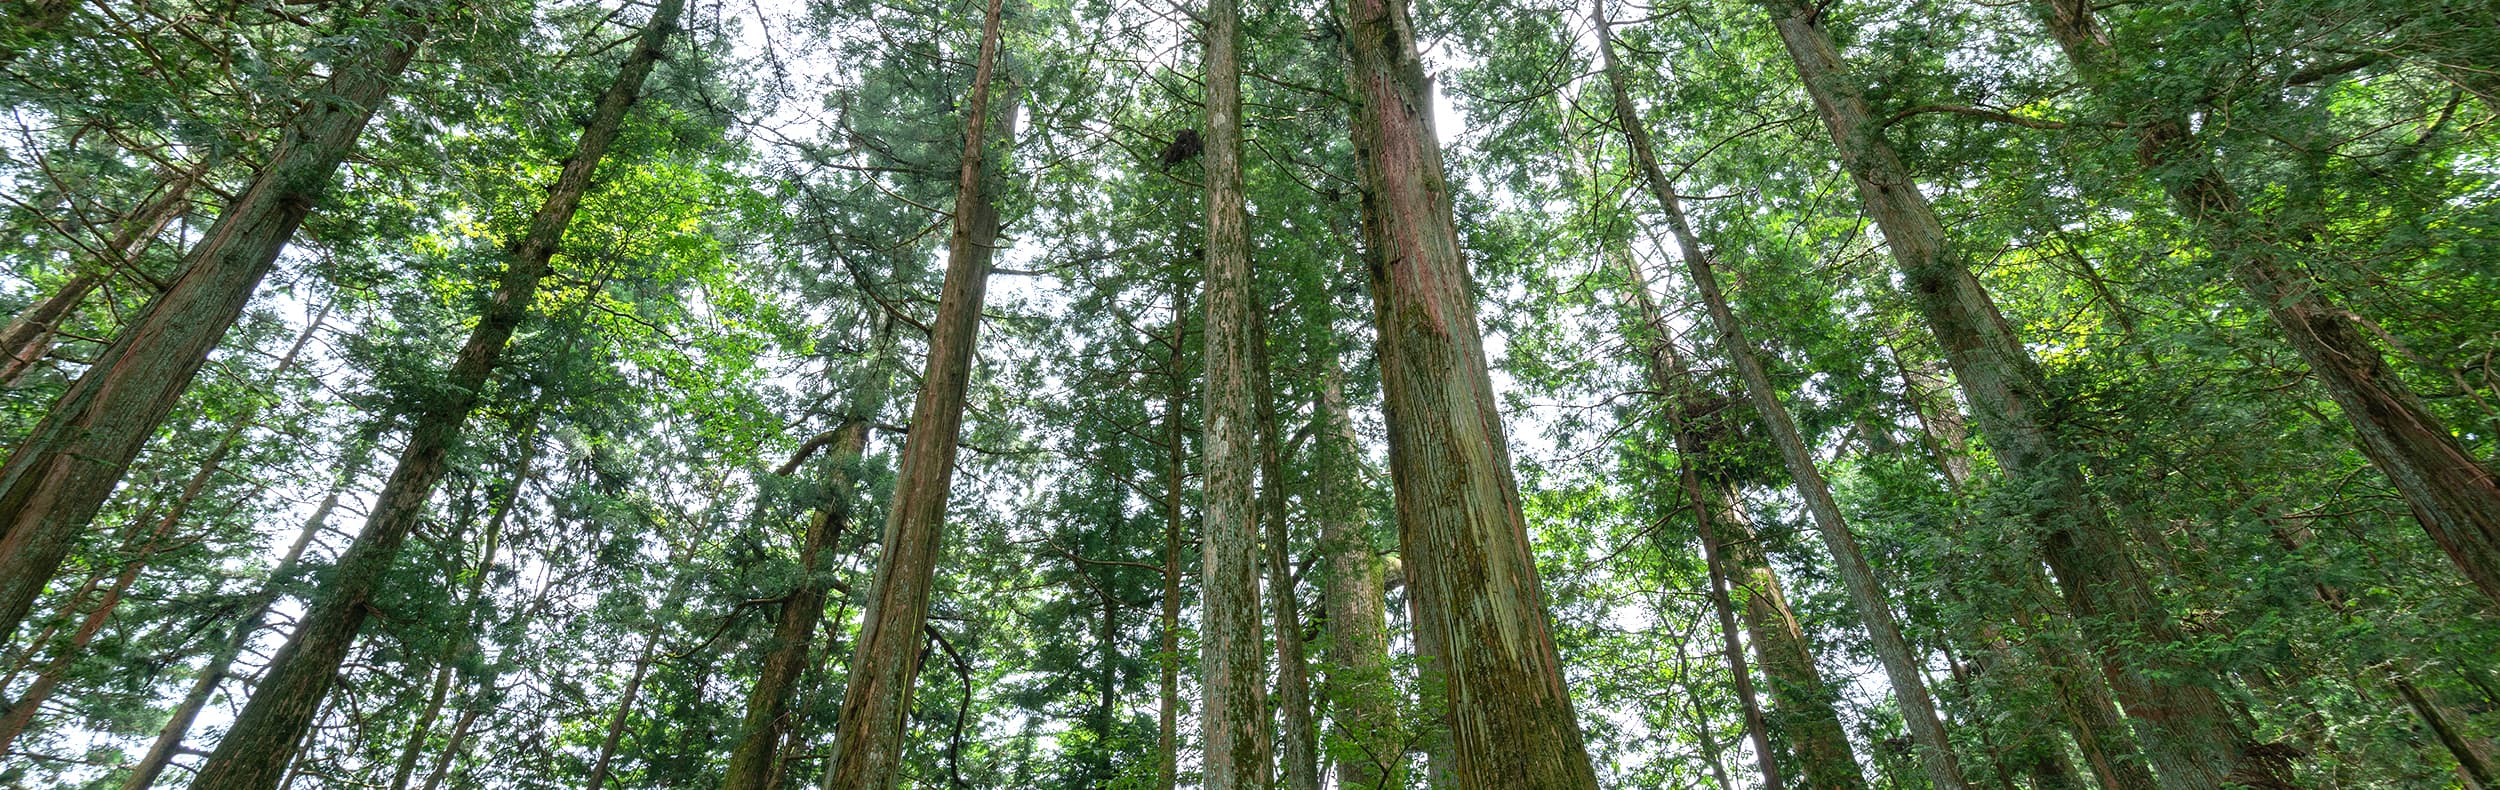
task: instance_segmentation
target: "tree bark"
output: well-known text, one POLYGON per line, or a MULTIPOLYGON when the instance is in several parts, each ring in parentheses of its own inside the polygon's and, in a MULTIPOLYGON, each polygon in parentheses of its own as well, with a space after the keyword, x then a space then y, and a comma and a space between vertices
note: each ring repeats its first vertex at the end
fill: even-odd
POLYGON ((2245 748, 2247 741, 2205 673, 2166 655, 2181 633, 2155 599, 2149 582, 2130 554, 2129 542, 2090 495, 2078 465, 2076 448, 2057 425, 2044 378, 1948 237, 1934 211, 1899 157, 1880 136, 1862 92, 1850 78, 1821 22, 1818 6, 1798 0, 1770 0, 1766 7, 1848 170, 1906 281, 1911 300, 1925 319, 1976 412, 1982 434, 2008 477, 2034 491, 2035 519, 2044 557, 2063 588, 2069 609, 2083 624, 2165 787, 2216 787, 2227 781, 2269 786, 2280 781, 2245 748))
MULTIPOLYGON (((2247 295, 2263 308, 2345 416, 2365 454, 2402 496, 2432 539, 2485 596, 2500 605, 2500 481, 2463 447, 2452 430, 2404 383, 2348 312, 2331 302, 2323 287, 2277 257, 2287 247, 2269 222, 2246 207, 2236 189, 2197 144, 2183 116, 2147 105, 2127 119, 2138 141, 2137 158, 2147 175, 2163 185, 2179 213, 2197 226, 2210 250, 2224 261, 2247 295)), ((2085 85, 2108 99, 2130 68, 2100 30, 2089 5, 2079 0, 2038 0, 2037 9, 2085 85)))
POLYGON ((413 56, 432 16, 422 13, 396 19, 338 63, 326 83, 310 93, 250 186, 229 204, 184 259, 176 279, 131 319, 0 466, 0 642, 12 637, 37 597, 150 436, 174 406, 277 259, 413 56))
POLYGON ((957 175, 955 210, 937 316, 931 325, 926 368, 896 472, 896 488, 837 726, 829 790, 883 790, 894 786, 903 755, 903 738, 914 681, 920 668, 925 624, 983 301, 999 227, 994 189, 1002 179, 988 156, 990 135, 1012 145, 1016 117, 1011 103, 991 124, 992 83, 1000 55, 1002 0, 988 0, 973 82, 965 102, 964 147, 957 175))
POLYGON ((1359 446, 1347 404, 1340 355, 1332 350, 1325 361, 1323 388, 1317 406, 1319 425, 1314 435, 1312 455, 1318 489, 1313 515, 1320 525, 1320 549, 1325 560, 1326 662, 1321 679, 1321 695, 1331 711, 1329 748, 1339 787, 1351 790, 1392 790, 1405 787, 1405 744, 1398 717, 1399 692, 1390 673, 1387 636, 1385 563, 1365 533, 1364 493, 1359 446))
POLYGON ((371 598, 449 467, 445 456, 479 401, 504 347, 530 308, 536 290, 592 180, 593 171, 617 135, 677 23, 684 0, 662 0, 634 48, 619 67, 617 78, 598 99, 591 119, 523 239, 516 244, 493 295, 451 367, 446 388, 417 409, 410 437, 362 532, 341 557, 285 646, 274 656, 261 683, 195 779, 195 786, 260 790, 276 787, 370 611, 371 598))
POLYGON ((852 491, 851 469, 863 454, 869 427, 881 396, 871 395, 854 404, 855 414, 838 429, 828 466, 825 503, 811 517, 800 547, 801 578, 785 596, 756 682, 750 692, 740 738, 732 751, 723 783, 724 790, 764 790, 777 779, 780 746, 789 724, 790 703, 808 659, 808 652, 834 578, 830 563, 836 543, 848 529, 852 491))
POLYGON ((1377 218, 1384 247, 1371 272, 1402 554, 1420 615, 1415 628, 1448 649, 1424 685, 1428 707, 1437 709, 1449 732, 1456 785, 1531 789, 1596 787, 1593 770, 1565 685, 1489 375, 1466 264, 1460 252, 1447 181, 1431 120, 1432 90, 1422 66, 1405 0, 1347 0, 1346 40, 1360 110, 1352 132, 1369 204, 1377 218))
POLYGON ((1202 784, 1208 790, 1264 788, 1270 775, 1270 718, 1266 709, 1255 478, 1258 449, 1253 399, 1250 254, 1242 168, 1239 7, 1237 0, 1207 0, 1204 25, 1206 241, 1204 249, 1202 432, 1201 692, 1202 784))
POLYGON ((1819 470, 1812 453, 1777 394, 1720 290, 1708 253, 1691 230, 1673 186, 1665 175, 1613 57, 1610 33, 1604 20, 1603 0, 1598 0, 1601 53, 1606 62, 1616 117, 1630 141, 1644 181, 1665 214, 1681 255, 1718 333, 1722 349, 1739 372, 1747 397, 1781 456, 1823 540, 1890 683, 1928 779, 1938 790, 1961 790, 1967 786, 1920 669, 1922 662, 1902 635, 1886 589, 1866 559, 1819 470))

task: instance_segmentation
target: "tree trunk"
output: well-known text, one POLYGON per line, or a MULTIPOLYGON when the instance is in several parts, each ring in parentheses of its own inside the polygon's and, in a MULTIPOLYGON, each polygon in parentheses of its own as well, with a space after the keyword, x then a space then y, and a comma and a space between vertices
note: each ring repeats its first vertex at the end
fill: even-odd
POLYGON ((248 188, 231 203, 184 258, 176 279, 131 319, 0 466, 0 642, 12 637, 36 598, 150 436, 174 406, 266 274, 415 53, 431 17, 421 14, 396 20, 344 59, 287 123, 286 132, 248 188))
MULTIPOLYGON (((1997 604, 2009 609, 2013 620, 2033 635, 2030 645, 2044 669, 2045 678, 2077 745, 2101 786, 2110 790, 2150 790, 2158 786, 2111 695, 2107 681, 2089 665, 2089 660, 2070 644, 2076 625, 2058 608, 2048 580, 2031 561, 1990 564, 1984 572, 1997 578, 1997 587, 2015 593, 1997 604)), ((1920 438, 1950 489, 1958 495, 1967 491, 1976 474, 1966 446, 1968 436, 1966 419, 1944 388, 1943 378, 1924 366, 1908 363, 1895 352, 1895 362, 1902 375, 1907 406, 1918 422, 1920 438)), ((1995 624, 1986 624, 1977 637, 1983 644, 1980 665, 2008 665, 2013 657, 1995 624)), ((2061 748, 2036 736, 2029 748, 2036 752, 2061 748)), ((2017 682, 2038 680, 2018 677, 2017 682)))
POLYGON ((1176 283, 1173 298, 1173 325, 1167 347, 1169 389, 1165 403, 1164 425, 1167 468, 1163 501, 1165 524, 1159 632, 1159 678, 1157 787, 1167 790, 1177 788, 1179 629, 1184 530, 1181 486, 1186 473, 1185 435, 1183 407, 1186 387, 1183 364, 1186 327, 1186 291, 1176 283))
POLYGON ((448 468, 446 454, 478 402, 504 346, 530 308, 534 293, 591 181, 594 169, 616 136, 676 24, 684 0, 662 0, 613 82, 599 98, 591 120, 523 239, 515 247, 493 295, 450 369, 447 388, 417 409, 410 437, 362 532, 341 557, 285 646, 274 656, 262 682, 195 779, 195 786, 265 790, 277 784, 370 611, 371 598, 448 468))
MULTIPOLYGON (((603 790, 608 777, 612 760, 619 747, 640 690, 655 660, 664 623, 654 623, 635 662, 634 668, 607 726, 588 781, 586 785, 587 790, 603 790)), ((677 591, 671 595, 672 603, 682 592, 683 584, 673 584, 677 591)))
POLYGON ((1605 60, 1617 119, 1632 146, 1643 180, 1666 215, 1680 253, 1703 300, 1726 355, 1740 374, 1747 396, 1781 456, 1819 532, 1896 695, 1897 706, 1916 745, 1920 764, 1937 790, 1961 790, 1967 787, 1921 671, 1922 660, 1902 636, 1886 590, 1865 558, 1815 462, 1812 452, 1784 407, 1719 288, 1708 254, 1690 228, 1672 184, 1665 176, 1613 56, 1610 34, 1604 21, 1603 0, 1597 2, 1602 56, 1605 60))
POLYGON ((49 353, 61 323, 80 306, 93 290, 111 279, 116 269, 132 266, 153 240, 186 210, 190 193, 222 157, 205 156, 162 188, 161 193, 124 219, 106 245, 102 257, 89 263, 51 295, 20 312, 0 333, 0 386, 14 387, 49 353))
POLYGON ((1204 151, 1206 222, 1203 346, 1201 635, 1203 786, 1209 790, 1266 788, 1271 772, 1271 726, 1266 701, 1259 585, 1259 540, 1254 486, 1259 450, 1253 411, 1252 290, 1241 152, 1239 0, 1209 0, 1206 6, 1204 67, 1206 90, 1204 151))
POLYGON ((1319 489, 1312 511, 1321 531, 1319 548, 1325 560, 1326 664, 1321 679, 1321 695, 1332 712, 1329 747, 1339 787, 1351 790, 1393 790, 1404 787, 1405 747, 1398 716, 1398 690, 1388 667, 1385 565, 1365 531, 1367 516, 1360 504, 1364 497, 1359 446, 1347 404, 1339 354, 1332 350, 1325 362, 1323 387, 1317 407, 1320 424, 1314 435, 1312 457, 1319 489))
MULTIPOLYGON (((134 583, 158 553, 169 548, 175 528, 183 522, 191 506, 223 469, 223 462, 243 438, 244 432, 257 421, 261 409, 257 402, 235 413, 196 471, 185 481, 163 514, 142 514, 141 523, 153 520, 155 524, 131 551, 135 555, 125 562, 115 578, 65 644, 58 647, 53 658, 20 697, 0 715, 0 754, 7 754, 11 744, 22 735, 42 705, 57 688, 107 622, 134 583)), ((328 303, 319 309, 280 358, 268 377, 272 389, 294 368, 302 351, 321 330, 331 307, 328 303)), ((72 597, 73 603, 85 599, 84 593, 72 597)))
POLYGON ((749 695, 740 737, 733 749, 723 783, 724 790, 764 790, 777 778, 780 746, 788 726, 790 702, 807 661, 817 623, 823 616, 826 596, 835 579, 830 565, 836 544, 848 528, 852 495, 851 471, 864 451, 870 422, 883 397, 873 393, 854 404, 855 414, 838 429, 828 467, 825 501, 810 520, 800 548, 801 579, 785 596, 756 682, 749 695))
MULTIPOLYGON (((2127 119, 2138 140, 2137 159, 2148 175, 2163 184, 2180 214, 2196 225, 2211 251, 2226 262, 2248 296, 2264 309, 2353 427, 2361 450, 2401 494, 2432 539, 2485 596, 2500 604, 2500 480, 2463 448, 2453 432, 2404 383, 2348 313, 2331 302, 2322 287, 2276 256, 2285 245, 2268 221, 2246 208, 2237 192, 2195 140, 2183 116, 2149 108, 2127 119)), ((2084 84, 2106 95, 2125 79, 2128 66, 2100 30, 2089 5, 2077 0, 2038 0, 2038 10, 2084 84)))
POLYGON ((1255 408, 1258 430, 1260 475, 1265 481, 1260 491, 1260 518, 1266 522, 1266 565, 1270 578, 1270 601, 1275 618, 1277 660, 1276 693, 1282 727, 1281 740, 1282 790, 1319 790, 1319 757, 1317 729, 1314 718, 1310 673, 1291 551, 1291 531, 1287 516, 1284 467, 1266 325, 1264 304, 1250 315, 1252 365, 1256 376, 1255 408))
POLYGON ((2149 582, 2130 554, 2129 543, 2092 498, 2075 461, 2075 448, 2051 422, 2053 407, 2039 371, 1949 239, 1933 209, 1898 156, 1880 136, 1862 93, 1847 73, 1813 3, 1773 0, 1770 14, 1864 201, 1906 281, 1909 295, 1942 348, 1976 414, 1984 437, 2009 478, 2035 492, 2035 518, 2045 560, 2062 585, 2069 609, 2083 623, 2165 786, 2210 788, 2228 781, 2274 785, 2271 769, 2248 754, 2245 737, 2216 692, 2198 681, 2209 673, 2164 655, 2181 636, 2154 598, 2149 582))
POLYGON ((121 790, 149 790, 174 756, 183 751, 181 743, 222 682, 232 675, 234 664, 265 625, 270 610, 280 596, 287 581, 296 574, 304 552, 325 527, 343 492, 353 486, 370 463, 375 436, 381 426, 378 422, 356 438, 337 482, 317 504, 298 534, 247 607, 248 612, 203 669, 123 786, 121 790))
POLYGON ((999 227, 995 188, 1002 179, 988 156, 990 135, 1011 146, 1016 116, 1011 103, 991 120, 992 82, 1001 48, 1002 0, 988 0, 972 87, 965 102, 964 149, 958 172, 954 218, 937 315, 931 325, 926 368, 896 472, 896 488, 836 730, 835 752, 827 786, 833 790, 882 790, 893 786, 903 757, 903 738, 913 685, 920 667, 925 623, 983 301, 999 227))
MULTIPOLYGON (((1809 786, 1817 789, 1865 787, 1836 714, 1828 703, 1833 694, 1822 684, 1778 582, 1756 546, 1734 487, 1721 481, 1704 482, 1697 465, 1723 452, 1709 443, 1689 420, 1701 412, 1698 388, 1667 334, 1668 328, 1637 262, 1620 247, 1609 247, 1606 255, 1623 269, 1634 315, 1633 340, 1645 346, 1647 373, 1680 457, 1676 476, 1691 508, 1701 539, 1711 584, 1709 593, 1720 622, 1732 688, 1744 708, 1744 717, 1766 788, 1784 787, 1778 760, 1742 648, 1729 581, 1729 546, 1718 525, 1734 526, 1744 562, 1735 569, 1743 575, 1747 623, 1766 673, 1780 672, 1770 676, 1785 726, 1779 729, 1797 743, 1809 786)), ((1611 54, 1610 32, 1600 16, 1601 54, 1611 54)))
POLYGON ((1346 39, 1360 111, 1352 132, 1369 204, 1386 245, 1371 272, 1401 549, 1427 641, 1450 647, 1424 685, 1427 702, 1443 718, 1451 740, 1455 784, 1462 787, 1594 788, 1594 772, 1567 692, 1518 496, 1452 213, 1450 190, 1429 113, 1433 103, 1405 0, 1347 0, 1346 39))

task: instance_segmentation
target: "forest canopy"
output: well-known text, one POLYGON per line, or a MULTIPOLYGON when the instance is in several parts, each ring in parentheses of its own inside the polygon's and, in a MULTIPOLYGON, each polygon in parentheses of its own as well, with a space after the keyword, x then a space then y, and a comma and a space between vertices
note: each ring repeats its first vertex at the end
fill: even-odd
POLYGON ((2500 789, 2500 100, 2500 5, 2488 0, 1687 0, 1155 0, 0 0, 0 788, 768 788, 2160 790, 2500 789))

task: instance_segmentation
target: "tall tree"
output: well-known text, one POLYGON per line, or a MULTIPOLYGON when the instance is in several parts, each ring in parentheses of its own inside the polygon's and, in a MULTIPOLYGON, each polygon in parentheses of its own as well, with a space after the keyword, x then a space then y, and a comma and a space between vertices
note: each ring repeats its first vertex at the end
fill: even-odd
POLYGON ((141 448, 170 411, 270 270, 413 58, 440 11, 427 4, 390 5, 333 64, 329 78, 308 93, 249 186, 227 203, 214 223, 184 257, 178 275, 133 318, 48 411, 31 435, 14 447, 0 473, 0 641, 11 637, 84 528, 110 495, 141 448))
POLYGON ((1348 0, 1344 26, 1358 111, 1352 130, 1362 175, 1365 208, 1376 220, 1383 245, 1371 271, 1402 557, 1420 615, 1415 628, 1433 633, 1420 642, 1443 647, 1427 670, 1427 703, 1436 707, 1450 738, 1454 782, 1463 787, 1593 788, 1595 777, 1564 680, 1491 385, 1467 269, 1452 214, 1451 193, 1430 115, 1433 102, 1404 0, 1348 0))
POLYGON ((2042 551, 2076 617, 2096 627, 2091 635, 2120 700, 2136 725, 2159 778, 2169 787, 2215 787, 2226 781, 2274 783, 2273 768, 2254 756, 2209 677, 2175 657, 2180 631, 2158 602, 2123 533, 2113 526, 2083 480, 2076 448, 2052 419, 2055 409, 2045 379, 1970 268, 1902 159, 1882 135, 1862 90, 1848 72, 1825 28, 1824 8, 1811 3, 1771 0, 1765 6, 1848 171, 1906 282, 1906 290, 1943 351, 1979 421, 1983 437, 2008 476, 2032 488, 2042 551))
POLYGON ((1201 605, 1203 781, 1210 790, 1266 787, 1270 778, 1270 718, 1266 707, 1255 481, 1259 449, 1254 418, 1252 283, 1242 167, 1240 17, 1238 0, 1209 0, 1206 10, 1204 67, 1206 89, 1204 151, 1206 224, 1203 344, 1202 515, 1201 605))
POLYGON ((676 28, 684 0, 662 0, 617 70, 615 79, 596 100, 590 120, 525 234, 513 247, 493 294, 451 366, 444 391, 417 407, 409 437, 364 526, 270 665, 251 697, 193 780, 200 787, 276 788, 370 612, 371 599, 411 531, 427 511, 435 488, 447 471, 446 455, 483 397, 489 378, 512 336, 526 316, 601 161, 622 130, 628 114, 676 28))
MULTIPOLYGON (((2456 435, 2399 377, 2350 312, 2333 303, 2325 286, 2287 264, 2281 253, 2289 247, 2276 222, 2251 209, 2193 135, 2182 109, 2131 101, 2124 121, 2137 139, 2137 161, 2169 194, 2177 211, 2203 231, 2203 240, 2306 363, 2351 426, 2363 453, 2388 478, 2434 541, 2485 595, 2500 605, 2500 480, 2459 442, 2456 435)), ((2034 7, 2086 86, 2107 99, 2116 99, 2133 68, 2101 29, 2091 5, 2077 0, 2041 0, 2034 7)), ((2500 77, 2481 75, 2488 85, 2500 77)))
POLYGON ((1885 670, 1929 781, 1939 788, 1962 788, 1967 786, 1924 678, 1922 656, 1914 652, 1901 632, 1887 589, 1865 558, 1808 446, 1745 338, 1716 283, 1706 251, 1690 229, 1672 184, 1667 181, 1617 62, 1602 0, 1598 0, 1595 13, 1602 61, 1617 122, 1629 140, 1643 180, 1666 215, 1680 253, 1719 334, 1722 350, 1738 371, 1749 401, 1778 451, 1827 548, 1885 670))
POLYGON ((838 790, 880 790, 894 786, 902 763, 904 728, 922 655, 922 633, 941 539, 983 301, 1000 227, 996 201, 1002 170, 990 155, 992 134, 1001 144, 1013 144, 1016 117, 1010 102, 992 117, 993 83, 1001 55, 1003 0, 989 0, 981 29, 973 80, 964 103, 963 152, 959 163, 947 264, 935 319, 931 321, 925 370, 897 467, 895 491, 837 725, 833 761, 825 786, 838 790))

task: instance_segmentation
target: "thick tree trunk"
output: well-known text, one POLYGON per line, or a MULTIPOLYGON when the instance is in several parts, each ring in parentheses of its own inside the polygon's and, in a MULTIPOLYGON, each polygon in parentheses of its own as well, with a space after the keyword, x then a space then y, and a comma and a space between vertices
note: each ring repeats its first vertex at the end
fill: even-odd
POLYGON ((2062 586, 2070 610, 2084 624, 2164 786, 2210 788, 2228 781, 2273 785, 2272 770, 2245 750, 2246 740, 2204 672, 2166 655, 2181 636, 2131 556, 2127 538, 2115 528, 2085 486, 2073 446, 2052 423, 2052 406, 2041 374, 1960 255, 1953 250, 1937 216, 1897 154, 1879 135, 1866 102, 1821 26, 1819 7, 1799 0, 1770 0, 1771 16, 1840 153, 1905 280, 1912 301, 1930 327, 1975 411, 1984 437, 2007 476, 2034 491, 2043 555, 2062 586))
POLYGON ((1320 550, 1325 561, 1326 663, 1321 678, 1321 695, 1331 711, 1329 753, 1336 770, 1337 785, 1348 790, 1393 790, 1404 787, 1405 741, 1398 718, 1399 691, 1390 673, 1387 636, 1385 564, 1367 535, 1359 444, 1347 404, 1339 355, 1332 351, 1325 362, 1323 388, 1317 405, 1319 424, 1311 444, 1318 491, 1312 511, 1320 527, 1320 550))
POLYGON ((1012 145, 1016 117, 1011 103, 992 118, 992 84, 1001 50, 1002 0, 988 0, 973 83, 965 103, 964 146, 958 173, 953 225, 937 315, 932 323, 925 371, 896 473, 897 484, 836 730, 829 790, 882 790, 893 786, 903 755, 903 736, 924 642, 923 628, 938 554, 983 299, 1000 223, 993 192, 1001 180, 988 155, 992 137, 1012 145))
POLYGON ((36 598, 150 436, 168 414, 249 299, 412 58, 431 20, 422 15, 396 20, 341 61, 288 122, 284 135, 248 188, 231 202, 186 256, 174 281, 131 320, 0 466, 0 643, 12 637, 36 598))
POLYGON ((1370 208, 1376 213, 1384 248, 1371 272, 1402 554, 1420 615, 1415 628, 1448 649, 1425 684, 1428 707, 1438 708, 1451 740, 1455 784, 1462 787, 1594 788, 1594 773, 1565 684, 1491 385, 1467 267, 1460 252, 1448 184, 1429 113, 1433 103, 1405 0, 1348 0, 1345 36, 1360 108, 1353 134, 1370 208))
POLYGON ((1258 429, 1260 475, 1264 482, 1259 492, 1260 518, 1265 522, 1266 566, 1270 581, 1270 604, 1273 609, 1277 657, 1276 704, 1283 729, 1280 735, 1281 790, 1320 790, 1318 733, 1314 718, 1310 670, 1301 617, 1284 485, 1285 475, 1265 317, 1266 304, 1251 312, 1251 351, 1256 379, 1255 410, 1258 429))
POLYGON ((830 564, 835 545, 848 528, 852 495, 851 469, 864 452, 871 417, 883 397, 873 393, 854 404, 855 414, 838 429, 828 466, 825 501, 810 520, 800 546, 801 579, 785 596, 756 682, 750 692, 740 738, 733 749, 723 783, 724 790, 764 790, 777 780, 780 747, 788 726, 790 703, 806 664, 818 621, 822 619, 826 597, 835 579, 830 564))
POLYGON ((684 0, 662 0, 615 79, 598 100, 591 119, 523 239, 515 247, 493 295, 450 369, 447 385, 433 401, 419 405, 407 444, 362 531, 342 556, 284 647, 273 657, 265 677, 196 778, 194 786, 259 790, 275 787, 370 612, 371 598, 448 468, 446 456, 478 402, 509 339, 529 310, 535 293, 590 182, 595 167, 617 135, 677 23, 684 0))
POLYGON ((1203 786, 1209 790, 1266 788, 1271 772, 1271 726, 1266 701, 1259 585, 1259 557, 1255 481, 1258 446, 1253 401, 1252 290, 1242 156, 1239 1, 1209 0, 1206 7, 1204 64, 1206 89, 1204 151, 1206 222, 1203 346, 1201 635, 1203 786))
POLYGON ((249 605, 248 611, 214 656, 209 660, 124 784, 121 790, 149 790, 173 758, 183 750, 183 740, 222 682, 232 676, 234 664, 264 627, 270 610, 296 573, 306 550, 327 524, 343 492, 354 485, 370 463, 374 439, 381 426, 377 423, 355 439, 337 482, 319 502, 249 605))
POLYGON ((1720 290, 1708 254, 1689 227, 1673 187, 1665 175, 1613 57, 1602 2, 1598 0, 1601 55, 1605 59, 1617 120, 1630 140, 1645 183, 1666 215, 1680 253, 1704 302, 1725 353, 1739 372, 1748 398, 1782 458, 1824 542, 1891 685, 1927 777, 1938 790, 1960 790, 1967 787, 1921 671, 1922 660, 1902 635, 1887 591, 1864 556, 1816 464, 1813 453, 1783 405, 1720 290))
MULTIPOLYGON (((2455 434, 2403 382, 2350 314, 2331 302, 2323 288, 2277 256, 2286 246, 2270 222, 2246 208, 2235 188, 2197 144, 2183 117, 2150 107, 2127 120, 2138 139, 2137 158, 2149 176, 2163 183, 2179 213, 2198 227, 2208 247, 2226 263, 2249 297, 2264 309, 2353 427, 2361 450, 2401 494, 2432 539, 2485 596, 2500 604, 2500 481, 2462 446, 2455 434)), ((2101 32, 2089 5, 2079 0, 2038 0, 2038 10, 2087 87, 2107 95, 2125 79, 2129 66, 2101 32)))

